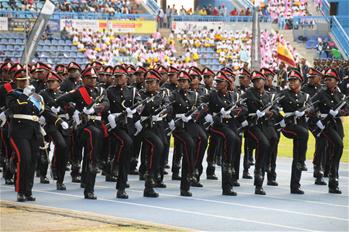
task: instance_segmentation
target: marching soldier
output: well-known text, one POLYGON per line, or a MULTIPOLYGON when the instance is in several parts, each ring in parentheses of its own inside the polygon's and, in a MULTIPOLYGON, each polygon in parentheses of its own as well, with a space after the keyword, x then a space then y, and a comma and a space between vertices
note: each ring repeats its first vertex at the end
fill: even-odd
MULTIPOLYGON (((347 98, 338 90, 338 84, 340 79, 337 73, 334 69, 328 69, 324 75, 326 86, 326 88, 321 90, 313 99, 316 108, 321 115, 317 119, 316 125, 318 128, 317 136, 319 139, 319 152, 323 153, 327 142, 331 147, 332 145, 333 153, 329 160, 330 164, 329 173, 329 193, 342 194, 338 186, 338 174, 339 164, 343 151, 343 142, 344 132, 342 122, 340 118, 342 116, 346 116, 349 114, 347 98)), ((324 156, 322 153, 320 156, 324 156)))
POLYGON ((46 79, 48 72, 52 71, 51 70, 51 66, 47 64, 41 62, 37 62, 32 68, 31 75, 32 76, 31 83, 35 88, 35 91, 38 93, 42 90, 46 88, 46 79))
MULTIPOLYGON (((69 131, 58 128, 52 123, 47 122, 44 128, 49 138, 53 142, 54 146, 53 156, 51 164, 53 175, 57 180, 56 186, 58 190, 66 190, 66 187, 63 183, 66 169, 66 165, 69 155, 68 148, 70 144, 70 140, 69 131)), ((56 105, 56 99, 64 94, 62 93, 59 88, 62 81, 62 77, 55 72, 51 71, 46 78, 47 82, 47 88, 39 93, 43 97, 46 107, 50 108, 52 112, 56 113, 61 120, 68 121, 69 119, 69 114, 65 112, 62 108, 56 105)))
POLYGON ((133 116, 136 112, 136 109, 130 109, 135 105, 139 99, 135 87, 127 86, 128 78, 127 71, 121 66, 116 66, 114 70, 115 80, 115 85, 107 89, 107 94, 110 104, 110 113, 108 117, 109 124, 112 129, 110 133, 111 153, 112 158, 111 161, 111 167, 112 171, 117 177, 117 183, 116 187, 117 191, 117 198, 127 199, 128 197, 125 191, 127 181, 127 177, 132 151, 133 140, 132 137, 135 132, 134 127, 133 116))
POLYGON ((77 127, 77 138, 80 138, 80 142, 84 149, 84 153, 83 172, 84 172, 83 181, 84 193, 85 199, 90 199, 94 200, 98 198, 94 195, 94 187, 97 170, 97 163, 99 160, 103 142, 104 132, 101 125, 101 115, 109 109, 109 102, 106 96, 104 89, 100 87, 96 87, 98 78, 97 73, 93 67, 87 67, 82 73, 82 77, 83 85, 75 90, 68 93, 58 98, 56 102, 58 106, 63 107, 70 102, 72 102, 76 104, 75 112, 73 117, 77 127))
POLYGON ((21 202, 26 201, 35 201, 35 197, 33 197, 32 192, 35 168, 40 141, 42 138, 39 121, 39 117, 43 116, 47 122, 53 123, 65 129, 69 126, 62 120, 56 117, 50 110, 46 109, 44 104, 43 99, 40 95, 34 93, 34 88, 29 85, 29 78, 25 69, 21 69, 16 72, 14 76, 17 88, 9 93, 6 100, 8 109, 10 111, 11 117, 9 128, 9 133, 11 145, 16 154, 17 160, 17 172, 16 183, 17 201, 21 202))
POLYGON ((300 189, 300 182, 302 171, 302 167, 306 156, 308 137, 308 131, 307 124, 305 116, 307 112, 305 108, 307 103, 309 99, 309 95, 301 91, 301 87, 303 80, 302 76, 297 70, 293 70, 288 74, 289 88, 282 91, 281 95, 285 97, 279 101, 279 103, 285 113, 284 119, 280 125, 285 126, 282 130, 282 132, 285 137, 293 139, 293 155, 290 190, 292 194, 304 194, 304 191, 300 189))
POLYGON ((277 136, 270 118, 278 113, 276 107, 272 104, 275 100, 275 96, 268 93, 264 89, 266 78, 262 73, 255 71, 251 73, 251 79, 254 86, 246 90, 242 97, 246 99, 249 115, 249 128, 245 132, 245 136, 252 146, 256 147, 256 156, 254 176, 255 194, 264 195, 266 194, 262 187, 263 185, 264 177, 266 169, 266 162, 270 157, 273 148, 276 144, 277 136))
POLYGON ((160 157, 164 152, 164 143, 168 142, 164 132, 163 121, 166 116, 168 111, 171 111, 167 95, 164 91, 159 91, 160 89, 159 82, 160 84, 161 77, 155 70, 149 70, 145 75, 145 90, 140 92, 141 98, 143 100, 149 97, 154 97, 152 101, 144 103, 144 107, 140 115, 140 119, 136 121, 135 126, 137 130, 135 135, 139 134, 143 144, 142 152, 145 151, 144 163, 146 172, 145 173, 145 182, 144 197, 152 197, 156 198, 160 195, 154 191, 155 184, 156 186, 155 180, 158 176, 160 172, 160 157))

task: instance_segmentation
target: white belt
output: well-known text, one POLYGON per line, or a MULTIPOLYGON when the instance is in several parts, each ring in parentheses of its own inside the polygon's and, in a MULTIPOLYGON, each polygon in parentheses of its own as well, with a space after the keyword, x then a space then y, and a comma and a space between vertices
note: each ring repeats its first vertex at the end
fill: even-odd
POLYGON ((61 118, 69 119, 69 114, 67 113, 65 114, 59 114, 58 117, 61 118))
POLYGON ((325 118, 329 115, 327 114, 320 114, 321 119, 322 118, 325 118))
MULTIPOLYGON (((230 119, 233 117, 231 115, 227 115, 225 116, 221 115, 222 118, 226 119, 230 119)), ((213 113, 213 116, 217 116, 219 114, 217 113, 213 113)))
POLYGON ((118 117, 123 113, 112 113, 111 115, 116 116, 114 117, 118 117))
POLYGON ((101 121, 102 117, 100 116, 89 115, 87 116, 88 120, 94 120, 101 121))
POLYGON ((185 114, 176 114, 175 117, 177 118, 181 118, 185 116, 185 114))
POLYGON ((13 118, 18 119, 31 120, 29 121, 39 122, 39 117, 35 115, 31 115, 19 114, 15 114, 14 113, 13 118))

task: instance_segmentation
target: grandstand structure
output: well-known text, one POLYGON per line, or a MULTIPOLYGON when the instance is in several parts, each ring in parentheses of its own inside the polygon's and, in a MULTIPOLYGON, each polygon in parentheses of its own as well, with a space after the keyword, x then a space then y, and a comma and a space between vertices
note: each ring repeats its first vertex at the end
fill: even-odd
MULTIPOLYGON (((224 33, 222 31, 236 31, 240 29, 251 31, 252 27, 252 16, 241 15, 229 16, 229 12, 237 8, 239 12, 246 8, 253 9, 253 1, 246 0, 220 1, 211 1, 207 0, 195 1, 195 9, 202 9, 209 6, 213 9, 223 7, 226 11, 217 15, 202 16, 195 13, 185 15, 182 10, 176 14, 166 13, 166 6, 162 6, 162 1, 147 0, 131 1, 117 1, 121 5, 107 5, 103 3, 98 6, 85 5, 79 8, 76 0, 52 0, 57 9, 49 22, 35 54, 33 61, 42 61, 53 65, 73 61, 83 65, 92 60, 84 50, 73 41, 73 36, 65 33, 67 27, 80 29, 84 26, 89 29, 104 31, 112 30, 113 36, 131 34, 137 37, 137 46, 146 47, 149 39, 153 38, 154 34, 160 31, 163 37, 171 36, 173 54, 168 55, 169 46, 159 47, 164 50, 160 53, 153 52, 160 49, 153 47, 142 49, 144 53, 160 54, 161 59, 156 62, 164 62, 168 65, 197 66, 206 66, 216 71, 226 65, 242 67, 244 62, 250 62, 250 58, 242 59, 236 51, 228 51, 221 53, 218 47, 222 45, 227 47, 231 44, 214 39, 212 45, 192 46, 196 49, 188 49, 182 42, 177 33, 185 27, 191 29, 204 25, 206 29, 214 30, 214 36, 224 33), (159 20, 160 16, 159 12, 162 7, 168 21, 166 26, 160 26, 159 20)), ((337 1, 339 5, 337 15, 330 17, 331 0, 322 0, 322 4, 317 12, 312 1, 303 0, 298 2, 307 2, 307 8, 303 9, 303 5, 282 6, 289 11, 286 21, 276 20, 271 13, 276 11, 272 0, 264 0, 260 2, 259 19, 262 31, 267 29, 270 34, 282 36, 287 47, 295 57, 296 62, 303 57, 311 63, 314 58, 347 58, 349 54, 349 19, 343 10, 348 5, 348 1, 337 1), (317 52, 319 41, 328 44, 330 48, 325 52, 317 52), (315 12, 319 15, 308 15, 315 12)), ((12 0, 0 0, 0 48, 0 63, 7 58, 19 60, 23 53, 28 33, 40 11, 44 1, 32 1, 32 5, 28 6, 17 0, 15 7, 12 0)), ((126 54, 110 51, 115 57, 113 65, 117 62, 132 63, 136 65, 142 64, 140 56, 136 57, 132 54, 126 54)), ((272 54, 270 60, 263 62, 272 68, 275 61, 272 54)), ((143 64, 151 65, 155 62, 148 57, 143 59, 143 64)), ((251 51, 247 45, 246 51, 249 56, 251 51)), ((267 48, 275 51, 277 45, 267 48)), ((228 39, 233 42, 237 39, 233 37, 228 39)), ((96 50, 96 58, 100 56, 96 50)))

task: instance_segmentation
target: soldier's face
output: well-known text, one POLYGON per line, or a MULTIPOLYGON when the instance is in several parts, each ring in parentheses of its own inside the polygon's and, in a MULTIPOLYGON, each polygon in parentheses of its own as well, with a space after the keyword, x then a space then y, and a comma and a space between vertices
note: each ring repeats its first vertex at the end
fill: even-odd
POLYGON ((119 75, 116 79, 116 84, 119 86, 123 86, 127 85, 127 83, 128 79, 126 75, 119 75))
POLYGON ((140 73, 136 75, 136 83, 139 84, 144 82, 144 75, 143 77, 144 73, 140 73))
POLYGON ((213 76, 211 75, 208 75, 204 76, 204 82, 206 86, 212 86, 213 84, 213 76))
POLYGON ((263 79, 258 79, 253 81, 253 86, 257 89, 259 90, 260 89, 264 88, 265 84, 265 80, 263 79))
POLYGON ((189 88, 189 81, 187 80, 182 79, 178 81, 178 85, 180 89, 184 90, 188 90, 189 88))
POLYGON ((164 73, 160 75, 162 76, 161 83, 159 84, 162 84, 166 82, 167 80, 168 82, 168 75, 164 73))
POLYGON ((60 84, 58 81, 50 80, 48 81, 47 82, 48 89, 54 90, 59 89, 57 88, 61 85, 60 84))
POLYGON ((100 74, 99 77, 99 82, 104 83, 106 82, 106 75, 104 74, 100 74))
POLYGON ((17 83, 16 84, 17 88, 22 89, 26 88, 29 84, 29 80, 19 80, 15 82, 17 83))
POLYGON ((74 70, 70 70, 69 73, 69 77, 76 80, 79 80, 81 76, 80 71, 76 69, 72 69, 74 70))
POLYGON ((91 87, 92 88, 96 86, 97 81, 97 77, 86 77, 88 78, 83 78, 83 84, 88 87, 91 87))
POLYGON ((336 88, 337 86, 337 82, 335 78, 332 78, 329 77, 325 78, 325 81, 327 88, 332 89, 336 88))
POLYGON ((146 80, 145 83, 145 85, 147 92, 156 92, 159 88, 159 82, 155 80, 146 80))
POLYGON ((169 74, 169 79, 171 83, 175 84, 179 83, 178 82, 177 74, 169 74))
POLYGON ((111 85, 112 83, 113 85, 114 80, 114 76, 112 75, 107 75, 107 84, 111 85))
POLYGON ((228 86, 226 81, 215 81, 215 86, 217 91, 220 91, 227 90, 227 88, 228 86))
POLYGON ((299 79, 290 79, 289 82, 289 88, 292 90, 296 90, 300 89, 301 83, 299 79))
POLYGON ((245 77, 239 79, 240 85, 241 86, 245 86, 245 87, 249 86, 250 82, 250 81, 249 77, 245 76, 245 77))
POLYGON ((191 82, 190 85, 192 90, 193 89, 195 90, 199 88, 200 80, 198 78, 194 78, 191 82))

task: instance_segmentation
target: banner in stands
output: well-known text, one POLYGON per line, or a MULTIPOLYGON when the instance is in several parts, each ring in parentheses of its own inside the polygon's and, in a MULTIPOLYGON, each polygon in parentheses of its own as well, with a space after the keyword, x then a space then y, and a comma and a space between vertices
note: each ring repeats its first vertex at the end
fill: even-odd
POLYGON ((8 29, 11 31, 21 31, 19 32, 26 31, 30 31, 32 27, 35 23, 36 19, 18 18, 9 18, 8 23, 8 29))
POLYGON ((99 29, 102 30, 104 29, 108 30, 112 30, 113 32, 122 33, 130 33, 143 34, 147 34, 156 32, 156 27, 157 29, 156 23, 155 21, 137 20, 100 20, 99 23, 99 29))
POLYGON ((195 29, 206 29, 211 30, 209 29, 218 30, 219 28, 223 29, 225 24, 222 22, 209 22, 191 21, 174 21, 171 26, 173 31, 174 30, 177 33, 183 30, 190 30, 188 31, 195 29))
POLYGON ((6 17, 0 17, 0 31, 7 31, 8 29, 8 18, 6 17))
POLYGON ((99 29, 99 24, 98 20, 92 20, 74 19, 61 19, 60 22, 60 28, 61 32, 65 27, 67 29, 74 28, 78 30, 79 31, 83 31, 83 29, 86 29, 88 31, 90 30, 94 31, 98 31, 99 29))
POLYGON ((47 25, 47 29, 48 31, 53 33, 54 32, 59 32, 60 30, 60 21, 58 20, 49 20, 47 25))

